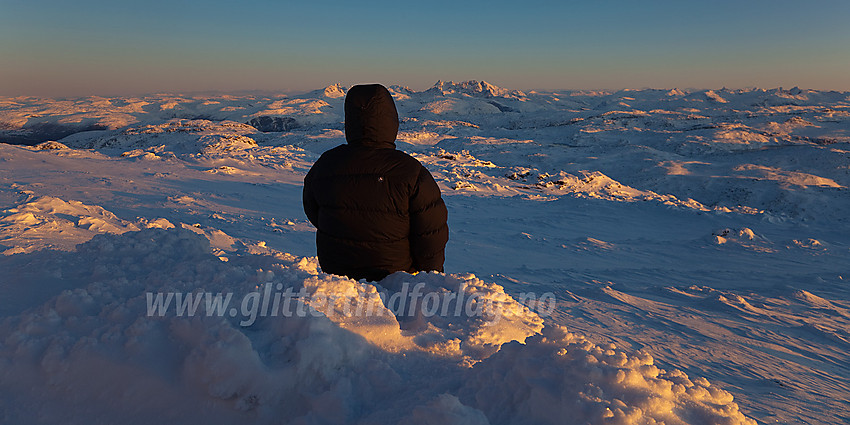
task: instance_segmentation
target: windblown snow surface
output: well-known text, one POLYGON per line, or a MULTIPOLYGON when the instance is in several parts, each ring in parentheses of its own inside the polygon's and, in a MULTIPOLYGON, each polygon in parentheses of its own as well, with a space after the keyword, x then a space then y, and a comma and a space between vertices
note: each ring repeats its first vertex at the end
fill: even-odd
POLYGON ((765 423, 846 424, 850 419, 850 192, 850 98, 847 93, 773 89, 526 93, 472 81, 461 83, 440 82, 424 92, 392 86, 402 121, 398 147, 425 163, 440 185, 450 213, 446 273, 397 273, 380 282, 356 281, 322 273, 315 257, 314 230, 302 213, 300 197, 303 176, 321 152, 344 142, 342 104, 346 88, 336 85, 302 95, 159 95, 129 98, 0 98, 0 141, 31 144, 0 146, 0 423, 135 424, 159 423, 204 424, 742 424, 765 423))

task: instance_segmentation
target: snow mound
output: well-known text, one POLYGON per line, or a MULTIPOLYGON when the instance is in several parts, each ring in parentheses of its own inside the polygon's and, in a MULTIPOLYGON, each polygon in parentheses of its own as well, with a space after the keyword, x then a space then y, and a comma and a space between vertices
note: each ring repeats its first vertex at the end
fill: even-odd
POLYGON ((264 140, 264 134, 250 125, 232 121, 221 121, 174 119, 162 123, 131 127, 90 138, 85 138, 74 135, 62 140, 69 146, 78 149, 93 149, 110 156, 136 161, 167 161, 177 159, 198 163, 209 168, 209 173, 253 176, 257 176, 257 169, 291 170, 296 167, 310 167, 306 159, 309 155, 301 148, 288 144, 282 146, 270 145, 260 146, 256 139, 264 140))
POLYGON ((735 167, 734 170, 739 172, 743 175, 748 176, 754 175, 766 180, 770 180, 778 182, 780 187, 788 189, 794 186, 804 188, 810 186, 815 186, 833 188, 845 188, 832 179, 818 176, 807 173, 783 170, 775 167, 751 164, 742 164, 735 167))
POLYGON ((443 98, 428 103, 419 110, 439 116, 464 116, 482 114, 499 114, 501 111, 497 106, 491 103, 483 101, 459 99, 453 98, 443 98))
POLYGON ((777 249, 773 242, 762 236, 756 233, 750 228, 744 227, 739 229, 729 228, 725 228, 714 231, 710 237, 710 242, 715 245, 729 247, 741 247, 748 250, 765 253, 775 253, 777 249))
POLYGON ((49 141, 41 143, 34 146, 35 149, 40 150, 53 150, 68 149, 68 146, 58 142, 54 141, 49 141))
POLYGON ((139 227, 135 224, 116 217, 113 213, 95 205, 88 205, 72 200, 67 201, 51 196, 36 197, 29 195, 27 200, 15 207, 0 212, 0 247, 9 247, 1 252, 6 255, 30 252, 46 248, 65 250, 72 250, 78 244, 91 239, 94 235, 102 233, 121 234, 128 231, 138 231, 139 227))
POLYGON ((580 170, 579 176, 562 171, 558 175, 552 176, 546 174, 539 176, 537 186, 549 191, 560 192, 568 192, 583 197, 611 200, 625 202, 650 201, 660 202, 667 205, 689 208, 701 211, 711 210, 693 199, 681 200, 672 195, 666 194, 659 194, 652 191, 637 189, 623 184, 598 171, 592 171, 580 170))
POLYGON ((477 405, 493 423, 563 423, 569 417, 569 423, 659 424, 664 423, 682 424, 689 423, 757 424, 741 413, 731 394, 712 385, 704 378, 690 378, 680 370, 667 371, 654 366, 654 359, 647 353, 628 353, 613 346, 599 346, 560 327, 546 327, 542 334, 529 339, 525 345, 514 343, 505 346, 485 362, 475 366, 472 375, 461 390, 460 400, 477 405))
POLYGON ((829 308, 833 308, 833 305, 827 300, 821 297, 804 290, 798 290, 793 293, 794 298, 809 304, 818 307, 829 308))
POLYGON ((141 157, 148 159, 158 159, 163 156, 170 157, 177 155, 183 156, 196 154, 215 155, 224 155, 258 146, 256 141, 248 137, 259 132, 251 125, 230 121, 215 122, 206 120, 173 119, 162 123, 129 127, 119 132, 90 139, 75 140, 73 138, 67 142, 71 147, 109 151, 124 151, 121 156, 130 158, 141 157))
POLYGON ((340 96, 341 87, 331 86, 325 89, 307 94, 299 98, 286 98, 274 101, 264 106, 257 112, 249 116, 253 118, 264 116, 272 116, 289 117, 296 120, 301 125, 340 123, 343 119, 342 113, 342 103, 344 95, 340 96))
POLYGON ((765 128, 769 131, 780 134, 785 135, 792 133, 795 130, 808 127, 817 127, 814 123, 798 116, 794 116, 781 123, 775 122, 769 122, 765 124, 765 128))
MULTIPOLYGON (((502 288, 468 275, 394 274, 377 285, 320 273, 313 258, 298 258, 285 253, 253 254, 244 251, 224 262, 212 254, 208 239, 184 229, 148 229, 119 235, 98 235, 72 253, 44 251, 30 254, 44 266, 29 272, 47 279, 62 276, 63 286, 46 301, 27 301, 19 305, 21 312, 0 320, 0 406, 6 422, 23 423, 110 423, 313 423, 563 423, 564 418, 577 418, 580 422, 748 424, 729 394, 704 380, 658 369, 649 355, 600 347, 556 327, 542 328, 542 319, 506 295, 502 288), (451 316, 405 315, 405 309, 392 311, 392 294, 403 293, 405 284, 423 283, 423 293, 445 294, 459 289, 478 296, 474 305, 491 303, 490 313, 451 316), (353 299, 361 302, 353 310, 344 306, 353 299)), ((19 257, 3 257, 0 265, 5 270, 28 263, 19 257)), ((24 292, 30 289, 0 279, 4 291, 24 292)), ((421 312, 430 304, 423 296, 421 312)))
POLYGON ((403 334, 411 337, 414 345, 433 354, 459 359, 465 364, 472 364, 495 353, 502 344, 512 341, 522 341, 543 329, 543 321, 540 316, 505 293, 502 286, 482 281, 472 274, 456 275, 445 275, 437 273, 419 274, 412 276, 406 273, 395 273, 380 282, 380 286, 395 294, 411 294, 419 288, 423 295, 421 299, 417 298, 405 306, 402 299, 393 300, 390 294, 385 305, 392 311, 404 310, 409 314, 399 315, 399 325, 403 334))
POLYGON ((737 145, 751 145, 757 148, 768 145, 780 143, 778 139, 766 135, 761 132, 755 131, 746 126, 740 125, 725 125, 715 132, 713 139, 713 143, 732 146, 737 145))
POLYGON ((431 131, 402 131, 398 133, 397 144, 398 146, 399 142, 414 145, 435 145, 448 138, 452 138, 455 136, 446 135, 431 131))

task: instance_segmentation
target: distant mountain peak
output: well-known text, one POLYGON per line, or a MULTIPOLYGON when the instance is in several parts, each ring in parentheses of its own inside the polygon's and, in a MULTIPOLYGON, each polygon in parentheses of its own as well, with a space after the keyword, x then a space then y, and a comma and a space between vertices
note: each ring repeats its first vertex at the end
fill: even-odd
POLYGON ((397 85, 392 85, 388 87, 389 92, 400 93, 409 94, 414 93, 414 90, 407 86, 397 85))
POLYGON ((322 95, 329 98, 338 98, 345 97, 346 92, 340 85, 339 83, 335 83, 337 84, 330 85, 324 88, 322 92, 322 95))
POLYGON ((439 79, 432 88, 428 90, 440 93, 444 95, 455 93, 464 93, 474 96, 495 97, 518 98, 523 98, 527 95, 522 91, 506 89, 489 83, 485 81, 471 80, 456 83, 452 81, 445 82, 439 79))

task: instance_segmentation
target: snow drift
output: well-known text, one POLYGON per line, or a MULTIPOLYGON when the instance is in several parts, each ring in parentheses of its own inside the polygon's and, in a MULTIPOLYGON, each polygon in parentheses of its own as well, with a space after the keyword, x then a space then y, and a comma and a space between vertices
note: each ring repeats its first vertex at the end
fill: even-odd
POLYGON ((2 381, 4 423, 153 423, 388 423, 561 423, 568 421, 599 423, 753 423, 740 413, 730 394, 711 386, 704 378, 690 379, 681 372, 659 370, 650 355, 597 346, 556 326, 543 328, 542 318, 504 294, 500 287, 469 276, 396 273, 379 284, 393 287, 402 282, 424 282, 427 293, 446 290, 478 296, 477 303, 489 304, 487 315, 402 317, 403 321, 421 321, 415 327, 400 321, 381 301, 378 285, 318 273, 314 258, 297 258, 284 253, 232 255, 226 263, 212 254, 209 240, 192 232, 178 228, 135 231, 117 235, 100 234, 68 254, 44 251, 2 258, 2 268, 51 257, 28 276, 27 282, 3 281, 5 291, 55 291, 44 304, 32 303, 0 322, 0 374, 2 381), (150 314, 150 293, 231 293, 236 301, 261 291, 265 284, 302 292, 310 314, 258 318, 247 327, 241 314, 214 315, 201 303, 195 314, 150 314), (333 301, 310 307, 321 293, 348 296, 374 306, 370 315, 344 314, 333 301), (62 289, 39 285, 60 276, 65 283, 62 289))

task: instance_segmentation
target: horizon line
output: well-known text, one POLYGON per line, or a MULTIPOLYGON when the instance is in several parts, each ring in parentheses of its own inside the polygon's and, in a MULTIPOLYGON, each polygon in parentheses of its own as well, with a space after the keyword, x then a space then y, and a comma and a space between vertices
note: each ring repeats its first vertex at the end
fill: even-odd
MULTIPOLYGON (((436 87, 440 82, 449 84, 458 85, 468 83, 485 83, 500 89, 530 93, 542 93, 546 94, 563 92, 570 93, 604 92, 610 94, 623 91, 666 91, 679 90, 689 94, 707 91, 788 91, 796 89, 803 91, 849 93, 850 90, 805 88, 798 85, 786 89, 784 86, 768 87, 751 86, 710 88, 706 87, 652 87, 654 86, 607 88, 513 88, 492 83, 485 80, 448 80, 438 79, 434 84, 421 90, 413 89, 407 84, 392 84, 378 83, 390 88, 396 87, 404 88, 420 93, 436 87)), ((280 88, 276 89, 260 88, 231 89, 225 90, 220 89, 144 91, 120 94, 100 94, 96 93, 72 95, 34 95, 30 94, 10 95, 0 94, 0 98, 10 99, 21 98, 44 98, 55 99, 97 97, 110 98, 133 97, 151 97, 172 95, 191 96, 262 95, 273 95, 296 96, 302 95, 336 86, 346 90, 355 85, 368 83, 344 84, 337 81, 314 89, 290 89, 280 88)))

